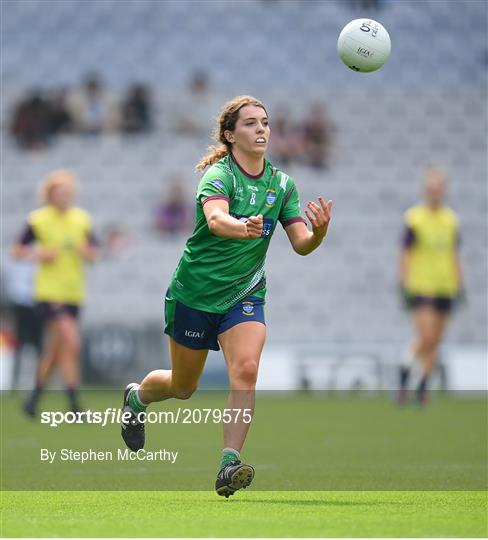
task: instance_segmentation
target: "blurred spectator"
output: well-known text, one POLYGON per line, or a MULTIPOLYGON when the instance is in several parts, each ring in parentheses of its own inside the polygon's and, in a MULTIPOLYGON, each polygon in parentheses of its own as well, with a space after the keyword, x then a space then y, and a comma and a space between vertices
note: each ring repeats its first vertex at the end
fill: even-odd
POLYGON ((193 223, 193 210, 187 203, 188 199, 183 188, 184 182, 182 176, 176 176, 169 187, 168 196, 164 198, 156 208, 154 226, 157 231, 163 234, 171 235, 175 235, 179 233, 188 231, 191 227, 193 223))
POLYGON ((12 328, 12 314, 7 306, 0 304, 0 356, 1 360, 0 365, 0 392, 9 389, 13 389, 12 382, 12 373, 13 375, 12 364, 15 368, 15 353, 17 345, 13 329, 12 328))
POLYGON ((103 236, 103 256, 109 258, 116 258, 124 255, 130 252, 133 242, 124 225, 117 223, 111 223, 105 228, 103 236))
POLYGON ((204 95, 208 93, 209 89, 209 81, 207 72, 201 70, 197 70, 193 72, 190 82, 190 86, 191 92, 195 95, 204 95))
POLYGON ((35 88, 25 99, 20 102, 14 110, 11 127, 11 132, 17 141, 20 147, 27 150, 37 150, 45 148, 49 142, 50 137, 49 114, 49 106, 41 91, 35 88))
POLYGON ((67 91, 63 88, 62 88, 51 91, 49 98, 49 130, 54 136, 72 131, 73 127, 73 120, 69 111, 67 101, 67 91))
POLYGON ((196 137, 208 135, 208 127, 212 122, 214 111, 218 109, 219 97, 214 94, 210 89, 210 84, 208 76, 206 72, 201 70, 195 70, 191 76, 187 90, 182 93, 176 94, 172 101, 170 108, 170 112, 173 118, 171 124, 176 132, 183 135, 196 137))
POLYGON ((381 0, 350 0, 351 5, 353 9, 362 10, 376 10, 374 11, 381 9, 381 0))
POLYGON ((26 346, 32 346, 35 351, 36 357, 40 357, 42 352, 42 323, 33 298, 34 276, 36 269, 35 263, 28 261, 18 261, 10 260, 6 266, 6 295, 9 302, 9 307, 13 317, 13 329, 15 337, 14 364, 11 389, 17 389, 19 380, 22 358, 26 346))
POLYGON ((308 115, 303 124, 303 154, 306 164, 319 169, 329 167, 334 148, 333 139, 334 128, 326 112, 324 105, 320 103, 314 103, 311 107, 308 115))
POLYGON ((106 90, 100 78, 93 74, 86 77, 82 88, 71 96, 69 102, 70 109, 75 121, 75 129, 85 134, 95 135, 116 129, 119 124, 119 115, 113 99, 106 90))
POLYGON ((288 165, 297 159, 300 151, 300 146, 299 135, 295 126, 290 123, 286 114, 284 111, 278 111, 271 121, 272 135, 270 139, 271 146, 270 151, 275 161, 283 166, 288 165))
POLYGON ((148 88, 141 84, 134 84, 129 90, 126 98, 122 104, 121 117, 122 115, 121 124, 122 131, 128 134, 141 133, 149 131, 152 127, 151 110, 150 96, 148 88))

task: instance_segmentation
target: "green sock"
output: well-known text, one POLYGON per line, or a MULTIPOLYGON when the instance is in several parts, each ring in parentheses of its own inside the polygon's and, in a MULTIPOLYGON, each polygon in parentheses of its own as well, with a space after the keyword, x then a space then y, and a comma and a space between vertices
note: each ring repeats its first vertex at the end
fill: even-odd
POLYGON ((238 451, 231 448, 224 448, 222 452, 222 456, 220 465, 220 469, 232 462, 240 459, 240 454, 238 451))
POLYGON ((144 405, 140 400, 138 396, 138 391, 136 390, 132 390, 129 394, 128 403, 133 412, 137 414, 141 412, 145 412, 148 405, 144 405))

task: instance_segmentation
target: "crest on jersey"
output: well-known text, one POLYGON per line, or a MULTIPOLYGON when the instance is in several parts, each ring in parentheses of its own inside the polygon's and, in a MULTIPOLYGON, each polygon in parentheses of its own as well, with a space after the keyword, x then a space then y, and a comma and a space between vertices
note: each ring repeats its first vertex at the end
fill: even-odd
POLYGON ((273 207, 276 201, 277 195, 276 196, 276 191, 272 189, 268 189, 266 192, 266 206, 270 208, 273 207))
POLYGON ((224 183, 222 180, 218 179, 213 179, 215 180, 210 181, 210 184, 215 187, 218 191, 222 192, 224 187, 224 183))
POLYGON ((253 302, 248 301, 244 301, 243 303, 242 301, 242 313, 247 316, 251 316, 254 315, 254 306, 253 302))

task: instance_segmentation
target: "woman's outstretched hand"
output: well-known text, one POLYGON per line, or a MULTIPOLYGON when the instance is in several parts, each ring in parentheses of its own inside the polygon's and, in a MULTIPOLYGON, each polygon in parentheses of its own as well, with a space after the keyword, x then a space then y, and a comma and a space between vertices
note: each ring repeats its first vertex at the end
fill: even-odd
POLYGON ((331 217, 332 200, 325 202, 323 198, 318 197, 319 205, 310 201, 307 206, 308 210, 304 211, 311 224, 314 236, 321 239, 325 237, 331 217))

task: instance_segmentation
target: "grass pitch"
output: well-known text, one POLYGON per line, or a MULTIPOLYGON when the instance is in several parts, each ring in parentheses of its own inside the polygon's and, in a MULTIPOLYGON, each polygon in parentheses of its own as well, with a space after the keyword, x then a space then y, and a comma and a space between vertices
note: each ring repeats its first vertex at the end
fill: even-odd
POLYGON ((214 493, 202 492, 14 492, 4 493, 2 507, 2 535, 12 537, 284 537, 484 537, 488 534, 487 517, 487 500, 484 492, 259 492, 245 491, 227 500, 218 498, 214 493))
MULTIPOLYGON (((425 409, 396 407, 387 395, 364 396, 279 394, 258 396, 256 414, 246 444, 244 458, 256 467, 256 477, 251 488, 225 500, 210 490, 215 480, 221 444, 221 425, 148 425, 147 449, 154 450, 163 447, 180 451, 176 464, 152 462, 42 463, 39 457, 40 447, 58 451, 62 448, 108 450, 113 452, 122 447, 118 426, 65 425, 54 428, 26 419, 20 412, 19 397, 2 395, 1 473, 2 505, 1 536, 14 537, 487 537, 488 533, 487 468, 487 409, 485 396, 451 397, 434 396, 433 404, 425 409)), ((120 405, 121 392, 84 390, 84 406, 96 410, 120 405)), ((196 408, 225 406, 225 393, 202 393, 182 406, 196 408)), ((44 398, 43 410, 65 410, 64 395, 54 393, 44 398)), ((165 411, 183 404, 172 400, 164 405, 165 411)))

